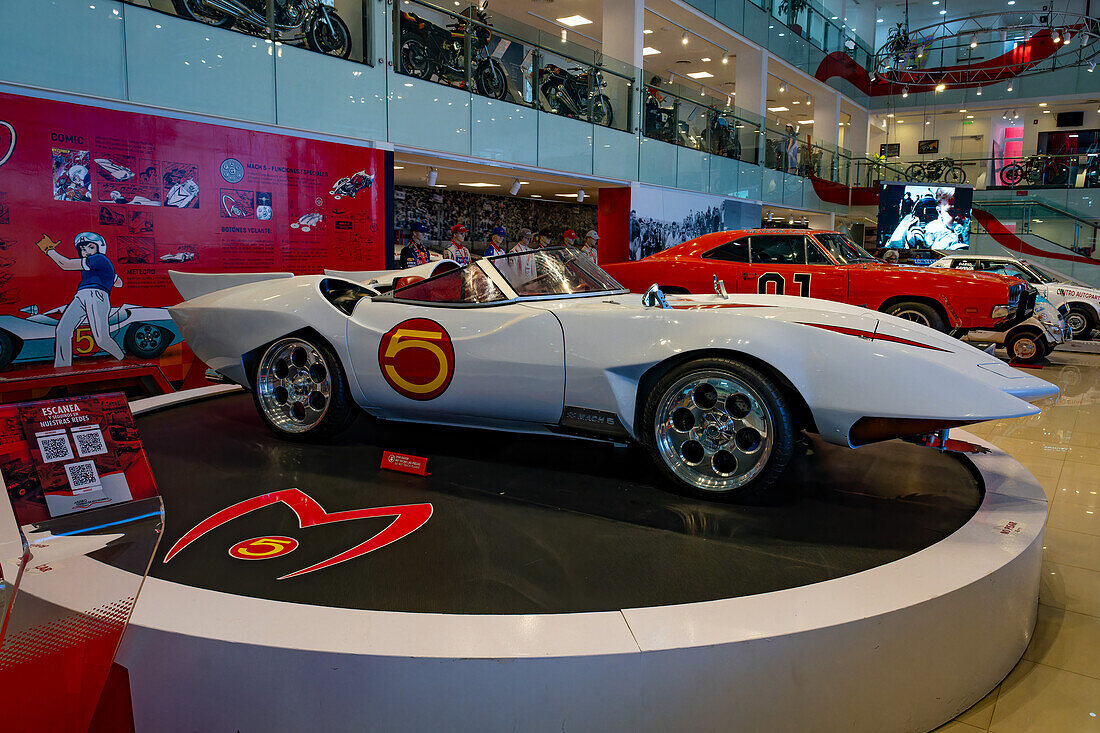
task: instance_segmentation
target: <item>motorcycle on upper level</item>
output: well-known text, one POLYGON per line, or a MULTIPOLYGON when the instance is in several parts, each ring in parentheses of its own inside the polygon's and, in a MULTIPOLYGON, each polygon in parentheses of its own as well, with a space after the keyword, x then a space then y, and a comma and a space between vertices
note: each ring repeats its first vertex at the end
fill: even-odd
POLYGON ((540 69, 540 89, 549 110, 555 113, 577 118, 584 118, 597 125, 611 126, 613 119, 613 110, 608 96, 601 91, 608 85, 598 67, 600 62, 597 58, 596 65, 587 68, 581 67, 573 67, 567 70, 553 64, 547 64, 540 69))
MULTIPOLYGON (((274 0, 275 35, 278 41, 290 44, 304 43, 310 50, 344 59, 350 56, 352 48, 352 37, 347 25, 337 14, 333 6, 334 0, 274 0)), ((266 0, 171 0, 178 16, 224 29, 236 28, 247 33, 264 37, 268 35, 267 6, 266 0)))
POLYGON ((456 17, 456 22, 443 28, 410 11, 401 11, 400 23, 399 72, 427 80, 436 75, 440 81, 462 88, 466 81, 465 54, 466 37, 472 24, 460 18, 476 21, 480 25, 473 26, 470 41, 473 92, 499 100, 504 99, 508 92, 507 78, 502 64, 490 54, 489 45, 491 37, 489 17, 486 11, 487 3, 469 6, 456 17))

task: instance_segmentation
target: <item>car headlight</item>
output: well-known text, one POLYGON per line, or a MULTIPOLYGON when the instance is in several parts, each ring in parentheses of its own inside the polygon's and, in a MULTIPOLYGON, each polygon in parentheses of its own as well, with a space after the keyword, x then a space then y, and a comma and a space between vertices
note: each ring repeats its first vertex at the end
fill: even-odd
POLYGON ((1011 312, 1009 305, 999 305, 993 307, 991 317, 996 320, 1007 318, 1011 312))

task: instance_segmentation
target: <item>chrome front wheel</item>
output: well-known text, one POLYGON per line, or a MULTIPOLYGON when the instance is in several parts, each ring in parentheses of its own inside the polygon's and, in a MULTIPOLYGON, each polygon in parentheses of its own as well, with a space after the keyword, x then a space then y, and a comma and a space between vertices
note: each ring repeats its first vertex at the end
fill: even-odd
POLYGON ((291 433, 302 433, 316 427, 322 422, 330 403, 332 388, 330 366, 320 352, 310 342, 294 338, 288 338, 275 343, 265 352, 259 364, 256 388, 264 415, 281 431, 291 433))
POLYGON ((792 416, 782 392, 761 373, 732 360, 708 359, 691 363, 672 372, 659 382, 651 395, 646 410, 652 435, 652 448, 658 463, 675 482, 693 493, 710 496, 728 496, 743 500, 758 500, 786 466, 793 452, 794 432, 792 416))

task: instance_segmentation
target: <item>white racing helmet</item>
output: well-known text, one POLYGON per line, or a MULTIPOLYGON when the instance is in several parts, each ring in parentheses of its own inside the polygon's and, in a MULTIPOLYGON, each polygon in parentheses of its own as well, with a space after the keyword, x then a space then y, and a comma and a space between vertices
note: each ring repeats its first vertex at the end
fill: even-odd
POLYGON ((82 244, 91 243, 96 245, 98 253, 106 256, 107 250, 106 240, 100 235, 94 232, 86 231, 77 235, 74 239, 74 244, 79 249, 82 244))

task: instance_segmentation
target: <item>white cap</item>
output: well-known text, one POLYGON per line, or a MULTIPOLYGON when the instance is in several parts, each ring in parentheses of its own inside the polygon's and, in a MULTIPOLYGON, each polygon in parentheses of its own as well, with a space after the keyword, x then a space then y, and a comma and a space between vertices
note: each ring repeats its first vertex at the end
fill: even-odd
POLYGON ((596 231, 595 230, 591 230, 587 232, 586 237, 587 238, 593 239, 598 241, 599 237, 596 231))

